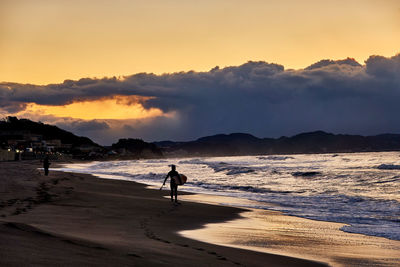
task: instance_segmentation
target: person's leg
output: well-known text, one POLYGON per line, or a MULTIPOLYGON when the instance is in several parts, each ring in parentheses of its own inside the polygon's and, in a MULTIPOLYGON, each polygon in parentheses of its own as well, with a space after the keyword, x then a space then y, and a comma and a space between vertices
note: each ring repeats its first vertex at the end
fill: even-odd
MULTIPOLYGON (((176 185, 175 180, 171 178, 171 184, 170 182, 171 192, 171 202, 175 201, 174 200, 174 195, 176 195, 176 185)), ((176 200, 176 197, 175 198, 176 200)))
POLYGON ((174 192, 173 191, 173 187, 171 183, 170 188, 170 192, 171 202, 173 202, 173 196, 174 192))
POLYGON ((176 184, 175 187, 175 202, 178 202, 177 197, 177 190, 178 186, 176 184))
POLYGON ((48 168, 43 169, 45 170, 45 176, 48 176, 49 171, 48 168))

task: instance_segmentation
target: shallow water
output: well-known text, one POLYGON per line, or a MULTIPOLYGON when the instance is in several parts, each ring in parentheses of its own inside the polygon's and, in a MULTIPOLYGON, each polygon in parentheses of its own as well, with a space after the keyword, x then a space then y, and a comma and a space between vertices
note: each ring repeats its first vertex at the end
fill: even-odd
POLYGON ((140 160, 97 162, 66 165, 62 170, 73 172, 88 173, 107 178, 129 180, 156 186, 160 186, 169 169, 168 165, 176 164, 178 172, 188 175, 188 183, 180 187, 181 190, 211 194, 225 195, 240 198, 256 200, 256 204, 250 206, 255 208, 279 210, 287 214, 317 220, 347 223, 342 229, 344 231, 384 237, 400 241, 400 152, 381 152, 376 153, 315 154, 299 155, 221 157, 178 159, 140 160))

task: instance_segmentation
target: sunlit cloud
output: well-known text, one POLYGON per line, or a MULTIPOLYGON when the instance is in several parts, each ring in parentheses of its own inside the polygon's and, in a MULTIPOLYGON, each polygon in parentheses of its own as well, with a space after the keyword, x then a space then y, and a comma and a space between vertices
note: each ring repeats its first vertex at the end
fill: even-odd
POLYGON ((159 108, 151 108, 147 109, 143 107, 142 103, 152 98, 150 97, 126 96, 115 96, 108 98, 102 98, 94 100, 79 101, 75 101, 69 104, 63 105, 44 105, 33 103, 29 103, 24 110, 12 115, 18 116, 30 114, 36 114, 42 116, 51 115, 55 117, 68 117, 70 118, 87 120, 100 119, 108 120, 112 119, 116 120, 131 119, 140 119, 166 115, 159 108))

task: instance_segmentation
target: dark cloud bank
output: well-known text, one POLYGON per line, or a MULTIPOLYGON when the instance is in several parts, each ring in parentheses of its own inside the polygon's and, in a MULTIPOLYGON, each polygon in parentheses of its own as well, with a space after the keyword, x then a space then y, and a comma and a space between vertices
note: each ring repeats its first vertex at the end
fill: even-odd
POLYGON ((10 83, 0 83, 0 107, 4 114, 24 109, 26 103, 33 102, 38 104, 61 105, 78 100, 95 99, 115 95, 127 95, 150 96, 155 97, 143 104, 147 108, 155 107, 167 112, 175 112, 175 117, 159 117, 151 119, 118 121, 87 121, 67 119, 57 120, 53 118, 55 123, 78 134, 87 135, 104 144, 110 143, 119 137, 138 137, 148 140, 186 140, 219 133, 246 132, 262 137, 275 137, 283 135, 291 135, 307 131, 322 130, 330 132, 368 135, 389 132, 400 133, 400 54, 390 58, 379 56, 372 56, 362 65, 351 59, 335 61, 323 60, 301 70, 285 70, 282 65, 259 62, 249 62, 240 66, 213 69, 208 72, 185 72, 160 75, 141 73, 119 79, 113 78, 96 79, 86 78, 77 81, 67 80, 60 84, 51 84, 44 86, 10 83))

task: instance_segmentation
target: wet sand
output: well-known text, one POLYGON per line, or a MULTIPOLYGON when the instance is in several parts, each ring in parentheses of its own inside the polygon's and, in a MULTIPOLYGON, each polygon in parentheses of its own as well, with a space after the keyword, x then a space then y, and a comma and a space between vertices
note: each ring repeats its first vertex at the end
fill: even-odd
MULTIPOLYGON (((183 236, 226 246, 251 249, 257 251, 321 261, 333 266, 400 266, 400 242, 383 238, 343 232, 339 229, 345 224, 311 220, 282 214, 281 212, 256 209, 249 209, 241 214, 241 218, 223 223, 211 223, 200 229, 180 232, 183 236)), ((250 205, 257 206, 258 202, 246 201, 239 201, 235 198, 198 195, 188 195, 182 197, 189 201, 199 201, 210 204, 215 203, 233 206, 250 205)))
MULTIPOLYGON (((277 212, 255 210, 251 211, 239 208, 217 205, 220 201, 217 197, 207 197, 208 203, 199 203, 205 200, 206 196, 185 195, 181 205, 172 205, 167 197, 168 191, 151 190, 140 184, 125 181, 101 179, 88 175, 67 173, 51 171, 47 178, 37 168, 41 165, 37 162, 0 162, 0 266, 7 266, 149 266, 324 266, 323 262, 347 266, 356 265, 390 265, 390 261, 381 261, 381 253, 386 251, 388 260, 393 256, 393 243, 376 243, 367 254, 376 255, 379 251, 378 260, 374 260, 370 257, 353 257, 364 250, 363 243, 365 239, 348 239, 350 235, 337 230, 341 225, 323 222, 316 222, 283 215, 277 212), (184 237, 182 233, 196 233, 197 240, 184 237), (339 232, 344 234, 333 240, 328 239, 339 232), (244 247, 255 249, 262 248, 260 252, 243 249, 244 247), (317 244, 321 244, 320 248, 309 254, 317 244), (341 259, 332 261, 331 255, 336 255, 341 259), (352 247, 348 256, 342 253, 352 247), (220 230, 213 233, 215 227, 220 230)), ((372 238, 369 242, 373 244, 378 239, 372 238)), ((236 205, 232 199, 229 204, 236 205)))

